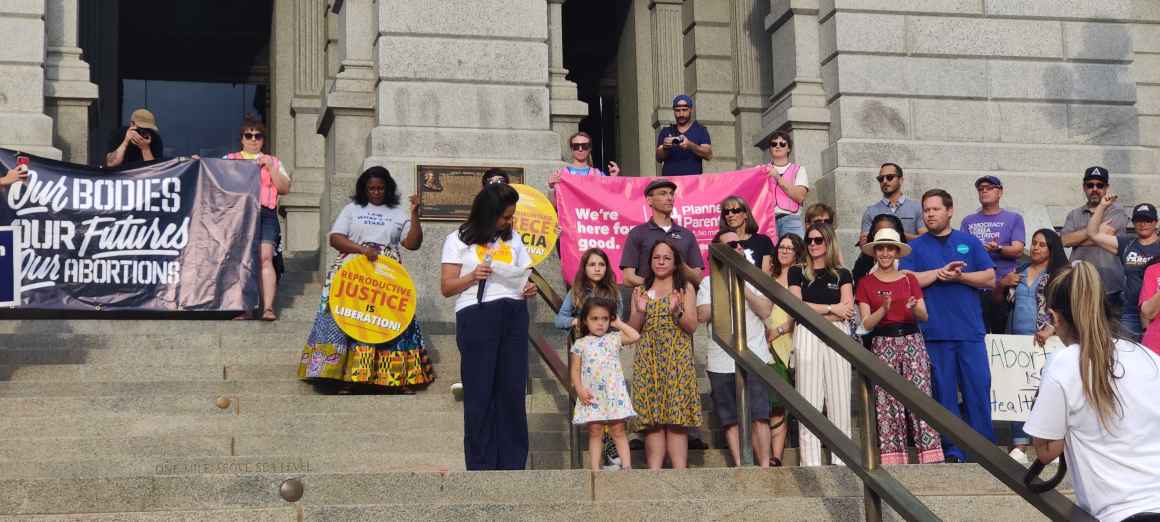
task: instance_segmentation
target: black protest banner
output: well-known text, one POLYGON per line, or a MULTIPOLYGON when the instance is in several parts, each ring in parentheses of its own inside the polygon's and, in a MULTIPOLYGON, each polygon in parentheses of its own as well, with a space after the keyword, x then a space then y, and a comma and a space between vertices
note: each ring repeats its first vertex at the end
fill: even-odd
MULTIPOLYGON (((0 193, 0 225, 18 226, 21 256, 19 309, 38 310, 135 311, 237 311, 252 309, 258 303, 258 244, 260 168, 254 162, 211 159, 158 161, 133 168, 109 171, 32 156, 27 179, 0 193)), ((0 148, 0 164, 5 172, 17 165, 18 153, 0 148)))

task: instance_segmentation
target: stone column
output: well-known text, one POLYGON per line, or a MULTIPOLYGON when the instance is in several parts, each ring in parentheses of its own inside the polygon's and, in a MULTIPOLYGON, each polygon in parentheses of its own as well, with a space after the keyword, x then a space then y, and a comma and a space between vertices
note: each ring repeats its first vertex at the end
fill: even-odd
POLYGON ((684 57, 682 29, 682 0, 652 0, 649 4, 653 55, 653 93, 654 105, 652 119, 654 130, 673 123, 671 104, 672 97, 684 91, 684 57))
MULTIPOLYGON (((317 133, 325 137, 325 183, 320 200, 319 215, 320 245, 327 245, 324 236, 353 191, 354 182, 364 168, 369 134, 375 123, 375 85, 377 81, 374 57, 377 34, 376 2, 372 0, 344 0, 337 14, 327 14, 334 17, 335 43, 333 49, 338 66, 337 74, 323 91, 321 112, 317 124, 317 133)), ((337 255, 332 249, 323 248, 319 268, 325 270, 337 255)))
POLYGON ((761 115, 768 92, 767 78, 770 61, 769 39, 764 27, 764 14, 768 12, 768 3, 764 0, 732 0, 731 30, 733 47, 734 94, 730 109, 735 118, 736 156, 740 167, 766 162, 762 149, 757 146, 761 140, 761 115))
POLYGON ((280 205, 285 211, 286 249, 292 252, 311 251, 319 248, 319 203, 324 184, 324 138, 317 133, 318 117, 320 113, 321 93, 326 71, 325 53, 327 0, 275 0, 272 58, 273 110, 270 123, 273 130, 274 154, 279 155, 293 175, 291 193, 281 198, 280 205))
POLYGON ((53 146, 53 120, 44 113, 46 40, 44 2, 2 2, 0 6, 0 34, 4 34, 4 44, 0 46, 0 122, 0 146, 56 159, 62 158, 61 151, 53 146))
POLYGON ((731 25, 731 2, 719 0, 686 0, 683 5, 682 14, 684 49, 691 52, 684 57, 684 75, 686 92, 696 100, 695 118, 709 130, 713 144, 713 159, 704 163, 704 172, 718 172, 732 170, 738 166, 735 119, 730 109, 734 99, 734 79, 732 74, 733 48, 731 25))
POLYGON ((580 121, 588 115, 588 105, 578 99, 576 83, 566 80, 568 72, 563 63, 563 15, 562 11, 563 5, 567 0, 548 0, 549 70, 550 119, 552 130, 560 135, 561 159, 566 160, 571 157, 566 139, 578 130, 580 121))
POLYGON ((89 138, 89 107, 98 96, 97 85, 91 82, 89 65, 81 58, 82 51, 78 44, 78 0, 46 0, 47 55, 45 65, 45 94, 46 114, 54 120, 54 145, 61 150, 65 161, 83 164, 88 163, 89 138))
MULTIPOLYGON (((834 180, 825 170, 822 159, 829 142, 830 115, 823 86, 819 56, 819 39, 818 0, 770 0, 770 12, 765 21, 765 27, 771 41, 772 72, 770 105, 764 111, 761 118, 762 129, 756 142, 764 143, 775 130, 790 131, 794 141, 792 160, 804 166, 810 178, 810 193, 807 202, 820 201, 837 208, 840 215, 839 224, 840 244, 846 245, 854 243, 848 236, 857 232, 859 214, 853 208, 840 208, 835 199, 834 180)), ((845 254, 852 260, 852 251, 845 254)))

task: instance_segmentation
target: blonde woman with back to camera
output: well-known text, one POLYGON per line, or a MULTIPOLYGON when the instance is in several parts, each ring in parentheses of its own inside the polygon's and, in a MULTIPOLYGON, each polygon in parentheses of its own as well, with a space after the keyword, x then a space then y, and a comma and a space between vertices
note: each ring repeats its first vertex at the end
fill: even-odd
POLYGON ((1066 451, 1078 505, 1103 522, 1137 521, 1160 521, 1160 423, 1160 357, 1141 345, 1117 337, 1106 316, 1104 292, 1097 268, 1087 262, 1080 262, 1053 279, 1048 288, 1047 303, 1057 334, 1067 347, 1057 352, 1043 371, 1037 399, 1023 431, 1032 436, 1039 462, 1049 463, 1066 451))

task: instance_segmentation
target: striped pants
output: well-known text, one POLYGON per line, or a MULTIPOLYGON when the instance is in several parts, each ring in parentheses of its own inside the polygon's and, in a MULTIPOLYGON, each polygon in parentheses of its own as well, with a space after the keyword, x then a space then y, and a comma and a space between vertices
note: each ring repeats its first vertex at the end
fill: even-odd
MULTIPOLYGON (((806 328, 800 326, 794 329, 794 347, 796 362, 796 384, 799 392, 811 405, 820 410, 824 407, 827 416, 834 425, 847 436, 851 436, 851 382, 852 368, 849 362, 844 359, 806 328)), ((800 466, 821 466, 821 441, 803 425, 799 425, 800 466)), ((848 335, 848 322, 843 321, 831 323, 840 331, 848 335)), ((834 455, 832 464, 843 465, 841 459, 834 455)))

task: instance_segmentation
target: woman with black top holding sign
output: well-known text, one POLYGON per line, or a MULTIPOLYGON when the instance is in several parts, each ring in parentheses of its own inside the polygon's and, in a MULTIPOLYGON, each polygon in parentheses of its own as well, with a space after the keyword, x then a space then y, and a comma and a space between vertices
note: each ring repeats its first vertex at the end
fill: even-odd
POLYGON ((510 185, 492 183, 475 196, 467 222, 446 237, 442 252, 441 289, 443 296, 455 298, 457 344, 461 355, 461 374, 464 394, 465 456, 467 470, 523 470, 528 456, 528 435, 525 399, 528 371, 528 335, 529 315, 525 299, 536 294, 536 286, 528 282, 532 261, 520 238, 512 229, 519 194, 510 185))
MULTIPOLYGON (((821 224, 810 224, 806 231, 806 240, 808 259, 804 265, 790 267, 788 274, 789 290, 797 297, 801 299, 814 311, 822 315, 843 334, 849 334, 849 321, 854 315, 854 298, 851 272, 840 265, 832 227, 821 224)), ((804 398, 820 411, 824 408, 830 420, 848 437, 851 433, 851 365, 807 328, 799 325, 794 331, 797 388, 804 398)), ((804 466, 821 466, 821 444, 817 437, 802 425, 799 429, 800 453, 800 464, 804 466)), ((841 460, 834 456, 834 464, 841 464, 841 460)))
MULTIPOLYGON (((858 283, 857 296, 863 327, 869 332, 871 350, 888 365, 926 394, 931 395, 930 359, 917 323, 928 319, 921 286, 913 274, 900 272, 897 268, 897 259, 909 255, 911 250, 897 230, 888 227, 876 231, 871 242, 862 246, 863 254, 874 256, 876 270, 867 275, 858 283)), ((925 421, 907 410, 898 400, 884 391, 881 387, 875 386, 877 419, 881 464, 908 464, 908 431, 918 447, 918 463, 935 463, 944 461, 940 435, 925 421)))

